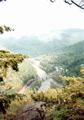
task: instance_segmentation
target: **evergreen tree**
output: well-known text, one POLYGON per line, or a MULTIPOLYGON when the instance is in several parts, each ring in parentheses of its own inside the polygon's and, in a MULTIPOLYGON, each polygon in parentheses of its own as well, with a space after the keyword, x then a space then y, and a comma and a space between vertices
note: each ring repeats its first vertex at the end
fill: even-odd
MULTIPOLYGON (((18 64, 22 62, 25 58, 28 58, 28 56, 20 54, 14 54, 6 50, 0 50, 0 112, 4 114, 4 120, 6 116, 6 110, 9 106, 9 104, 10 104, 12 100, 18 99, 18 100, 23 98, 24 95, 19 94, 15 93, 10 93, 11 88, 12 90, 11 86, 8 86, 4 80, 4 76, 5 78, 7 73, 7 68, 10 66, 13 70, 18 71, 19 71, 18 64)), ((5 26, 0 26, 0 34, 2 34, 5 32, 3 31, 7 31, 8 32, 13 30, 12 28, 5 26)))
POLYGON ((8 105, 12 102, 11 101, 17 98, 20 99, 22 99, 22 96, 24 96, 16 93, 11 94, 13 93, 10 93, 11 88, 12 90, 11 86, 8 86, 4 80, 4 76, 5 78, 7 73, 7 69, 10 65, 12 69, 16 71, 19 71, 18 64, 22 62, 25 58, 28 58, 28 56, 20 54, 15 54, 8 52, 10 51, 0 50, 0 110, 5 116, 6 113, 6 109, 10 106, 8 105))

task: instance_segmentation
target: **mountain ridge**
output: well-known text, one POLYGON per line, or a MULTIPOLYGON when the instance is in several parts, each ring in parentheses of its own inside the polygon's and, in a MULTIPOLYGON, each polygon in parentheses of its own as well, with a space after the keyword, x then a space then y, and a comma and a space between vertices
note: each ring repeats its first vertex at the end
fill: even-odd
POLYGON ((58 31, 54 30, 44 34, 39 35, 23 36, 22 37, 18 39, 12 37, 5 39, 1 39, 0 37, 0 44, 1 44, 7 48, 8 49, 16 53, 20 53, 28 55, 31 57, 36 57, 40 55, 47 54, 51 52, 53 52, 57 50, 58 49, 62 48, 66 46, 73 45, 73 44, 78 42, 84 40, 84 38, 83 34, 84 30, 82 29, 65 29, 67 30, 62 30, 64 31, 60 30, 58 31))

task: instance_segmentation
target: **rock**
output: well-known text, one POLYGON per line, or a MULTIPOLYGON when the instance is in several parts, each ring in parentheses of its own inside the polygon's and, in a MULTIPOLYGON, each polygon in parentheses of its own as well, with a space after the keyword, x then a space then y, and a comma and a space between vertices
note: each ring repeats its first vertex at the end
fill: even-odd
POLYGON ((31 101, 33 102, 27 103, 26 103, 22 108, 19 113, 16 113, 18 114, 11 119, 9 120, 44 120, 45 116, 45 113, 42 107, 46 105, 46 102, 37 102, 31 101))

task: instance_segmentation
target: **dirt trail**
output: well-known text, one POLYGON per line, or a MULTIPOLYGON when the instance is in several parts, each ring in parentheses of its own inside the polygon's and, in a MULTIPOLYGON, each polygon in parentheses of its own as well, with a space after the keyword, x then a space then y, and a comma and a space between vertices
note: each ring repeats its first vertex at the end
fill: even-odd
POLYGON ((27 87, 34 81, 35 81, 35 79, 32 79, 28 80, 28 82, 17 92, 20 93, 24 93, 27 87))

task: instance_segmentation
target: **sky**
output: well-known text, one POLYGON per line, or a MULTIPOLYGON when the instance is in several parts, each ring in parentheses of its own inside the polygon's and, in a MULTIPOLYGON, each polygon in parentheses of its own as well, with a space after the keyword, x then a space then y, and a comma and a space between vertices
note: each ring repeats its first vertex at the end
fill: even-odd
MULTIPOLYGON (((38 34, 45 33, 48 31, 53 30, 58 30, 72 28, 77 28, 84 29, 84 10, 83 10, 79 8, 74 5, 71 5, 71 6, 63 2, 65 1, 61 0, 57 0, 53 3, 50 2, 50 0, 7 0, 7 2, 0 2, 0 25, 4 25, 9 26, 15 29, 14 30, 14 31, 9 33, 5 33, 3 36, 5 36, 7 37, 11 36, 20 37, 24 35, 38 34)), ((1 35, 0 36, 2 37, 2 35, 1 35)))

